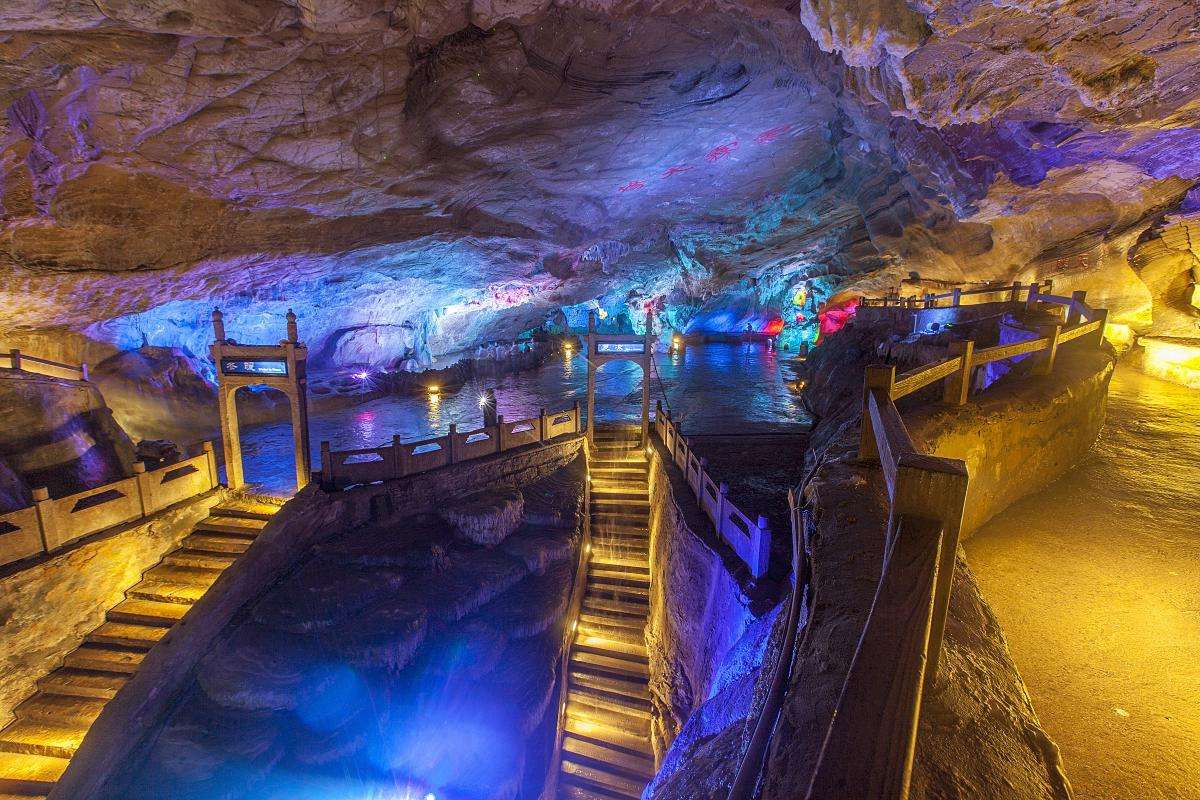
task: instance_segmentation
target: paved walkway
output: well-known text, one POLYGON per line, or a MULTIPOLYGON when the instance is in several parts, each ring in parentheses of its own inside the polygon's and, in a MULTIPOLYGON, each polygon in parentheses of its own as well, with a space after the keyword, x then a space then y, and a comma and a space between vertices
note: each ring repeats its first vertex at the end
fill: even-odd
POLYGON ((978 532, 966 545, 968 560, 1000 621, 1045 728, 1062 749, 1066 769, 1078 800, 1200 800, 1200 394, 1120 367, 1112 382, 1106 427, 1087 462, 1047 490, 1017 503, 978 532))

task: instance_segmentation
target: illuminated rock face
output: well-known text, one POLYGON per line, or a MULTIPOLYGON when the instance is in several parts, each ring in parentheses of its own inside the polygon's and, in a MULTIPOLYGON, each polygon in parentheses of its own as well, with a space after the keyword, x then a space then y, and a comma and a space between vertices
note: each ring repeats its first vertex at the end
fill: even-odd
POLYGON ((639 316, 651 300, 664 325, 704 330, 815 323, 815 310, 835 293, 874 292, 914 273, 929 281, 1054 278, 1112 308, 1111 319, 1144 330, 1158 324, 1160 306, 1197 314, 1178 294, 1194 290, 1147 278, 1129 254, 1166 213, 1191 214, 1186 196, 1200 169, 1200 59, 1194 6, 1184 0, 1081 0, 1064 7, 1036 2, 850 0, 666 0, 652 5, 624 0, 458 0, 316 0, 156 0, 148 3, 9 0, 0 14, 0 338, 74 332, 126 350, 147 344, 205 353, 207 310, 220 303, 235 339, 272 341, 287 307, 296 307, 316 364, 428 365, 429 359, 579 312, 586 302, 639 316), (807 284, 807 306, 792 301, 807 284))

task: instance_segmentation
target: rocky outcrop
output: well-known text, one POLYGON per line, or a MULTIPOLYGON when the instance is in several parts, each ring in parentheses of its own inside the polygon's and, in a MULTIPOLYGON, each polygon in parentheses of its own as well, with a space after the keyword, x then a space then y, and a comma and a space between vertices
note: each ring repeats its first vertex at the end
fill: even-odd
POLYGON ((32 488, 48 487, 53 497, 60 497, 127 477, 132 474, 134 451, 131 441, 114 419, 100 392, 90 383, 53 378, 35 374, 5 370, 0 375, 0 445, 0 512, 30 506, 32 488))
POLYGON ((306 2, 44 3, 16 0, 0 11, 0 299, 6 309, 0 335, 85 341, 81 349, 177 347, 203 355, 210 307, 223 305, 231 337, 271 342, 289 305, 298 311, 316 364, 428 365, 445 354, 600 307, 616 319, 654 309, 666 327, 733 330, 776 322, 812 333, 818 308, 837 297, 911 281, 914 290, 965 281, 1055 278, 1060 287, 1087 288, 1116 322, 1144 331, 1177 325, 1182 286, 1138 265, 1138 249, 1197 210, 1188 193, 1199 174, 1195 8, 1184 0, 1084 0, 1070 4, 876 0, 597 2, 306 2))
POLYGON ((456 500, 443 509, 442 516, 464 540, 489 547, 500 544, 515 530, 522 520, 525 499, 519 490, 502 488, 478 492, 456 500))

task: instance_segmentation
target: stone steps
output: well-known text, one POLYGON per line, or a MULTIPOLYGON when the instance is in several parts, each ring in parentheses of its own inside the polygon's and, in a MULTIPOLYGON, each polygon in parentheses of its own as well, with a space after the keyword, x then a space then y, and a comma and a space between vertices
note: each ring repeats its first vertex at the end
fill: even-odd
POLYGON ((569 800, 632 800, 640 797, 655 768, 650 739, 651 700, 648 688, 649 668, 644 636, 649 613, 650 572, 649 567, 649 503, 648 464, 639 439, 623 431, 600 431, 596 434, 588 465, 592 480, 590 504, 592 538, 583 601, 568 662, 566 715, 562 735, 558 798, 569 800))
POLYGON ((82 645, 65 656, 61 666, 37 681, 37 692, 14 709, 16 720, 0 730, 0 798, 42 798, 51 791, 97 717, 139 667, 146 655, 208 590, 219 575, 249 547, 276 509, 256 506, 245 508, 224 506, 211 511, 176 548, 143 574, 140 581, 126 591, 126 599, 106 611, 106 621, 87 635, 82 645))
POLYGON ((0 752, 0 790, 19 796, 43 796, 52 790, 70 761, 65 758, 39 756, 6 752, 0 752))

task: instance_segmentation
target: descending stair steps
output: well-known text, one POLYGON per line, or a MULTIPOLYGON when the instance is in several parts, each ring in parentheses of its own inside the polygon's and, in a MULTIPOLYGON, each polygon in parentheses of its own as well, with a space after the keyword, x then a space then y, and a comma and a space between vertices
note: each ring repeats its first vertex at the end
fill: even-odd
POLYGON ((559 800, 633 800, 640 797, 655 770, 650 734, 649 666, 644 642, 650 596, 648 462, 637 430, 597 429, 590 459, 592 542, 582 606, 570 655, 558 790, 559 800))
POLYGON ((216 506, 182 543, 143 575, 138 583, 126 591, 126 599, 106 612, 106 621, 86 636, 80 647, 65 656, 61 666, 38 680, 36 692, 15 708, 15 720, 0 731, 0 800, 43 798, 51 791, 104 706, 136 672, 145 656, 208 590, 219 575, 247 549, 277 508, 255 504, 216 506))

